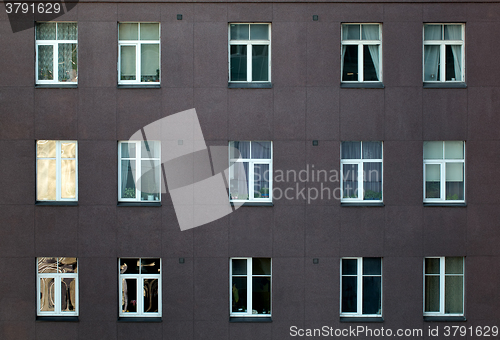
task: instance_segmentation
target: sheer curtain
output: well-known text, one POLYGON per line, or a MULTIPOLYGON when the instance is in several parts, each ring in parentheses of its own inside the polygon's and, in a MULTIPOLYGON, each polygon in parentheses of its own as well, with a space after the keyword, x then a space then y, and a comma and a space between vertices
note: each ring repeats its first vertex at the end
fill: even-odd
MULTIPOLYGON (((440 80, 439 70, 440 52, 440 45, 424 45, 424 81, 436 81, 440 80)), ((424 40, 442 40, 442 25, 427 25, 424 29, 424 40)))
MULTIPOLYGON (((363 40, 379 40, 379 25, 363 25, 363 40)), ((379 49, 379 45, 367 45, 376 71, 377 80, 380 80, 380 66, 379 49)))
MULTIPOLYGON (((451 48, 453 56, 454 63, 455 81, 462 81, 462 74, 461 70, 462 58, 461 53, 462 49, 462 45, 452 45, 451 48)), ((445 40, 462 40, 462 27, 459 25, 445 25, 445 40)))
MULTIPOLYGON (((269 180, 270 164, 254 164, 254 198, 269 198, 269 180)), ((252 146, 251 151, 252 155, 252 159, 271 159, 271 142, 252 142, 252 146)))

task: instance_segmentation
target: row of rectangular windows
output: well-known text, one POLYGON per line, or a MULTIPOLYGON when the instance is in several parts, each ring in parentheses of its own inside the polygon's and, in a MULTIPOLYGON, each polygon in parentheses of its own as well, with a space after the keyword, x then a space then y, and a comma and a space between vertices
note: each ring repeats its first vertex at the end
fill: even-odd
MULTIPOLYGON (((118 23, 118 85, 159 85, 161 77, 160 23, 118 23)), ((269 84, 271 80, 271 23, 228 23, 228 37, 229 83, 234 86, 251 83, 269 84)), ((78 79, 78 59, 77 46, 78 42, 77 23, 71 22, 38 22, 36 26, 36 83, 41 85, 46 84, 76 84, 78 79)), ((342 23, 341 28, 341 82, 347 84, 372 83, 382 83, 383 68, 382 55, 382 23, 342 23)), ((423 27, 423 83, 439 84, 444 82, 463 83, 465 79, 465 59, 464 46, 465 24, 449 24, 425 23, 423 27)))
MULTIPOLYGON (((160 258, 118 258, 119 301, 119 317, 162 317, 162 271, 160 258)), ((270 317, 272 313, 272 258, 235 257, 229 259, 229 285, 230 307, 229 316, 234 317, 270 317)), ((340 260, 340 317, 382 317, 382 275, 382 257, 347 257, 340 260)), ((79 296, 78 263, 77 258, 67 257, 39 257, 37 261, 37 316, 79 316, 79 296)), ((465 264, 464 257, 425 257, 423 265, 424 292, 423 311, 424 316, 464 316, 464 280, 465 264)))
MULTIPOLYGON (((269 141, 230 141, 226 153, 229 157, 229 200, 234 204, 250 202, 271 202, 282 197, 288 198, 288 189, 273 188, 273 182, 287 182, 293 186, 298 182, 308 181, 330 183, 340 178, 341 203, 354 203, 379 204, 383 202, 383 141, 341 141, 340 174, 331 169, 314 169, 310 175, 307 167, 307 178, 294 171, 281 169, 273 170, 273 143, 269 141)), ((160 141, 118 141, 118 202, 131 202, 160 203, 162 188, 162 153, 160 141)), ((423 202, 428 203, 465 203, 465 141, 424 141, 423 146, 423 202)), ((37 140, 36 145, 37 201, 74 202, 78 200, 78 154, 77 141, 37 140)), ((171 182, 189 172, 193 165, 201 169, 211 165, 200 160, 200 164, 180 163, 166 169, 169 185, 178 186, 171 182)), ((192 184, 183 179, 178 179, 185 185, 192 184)))

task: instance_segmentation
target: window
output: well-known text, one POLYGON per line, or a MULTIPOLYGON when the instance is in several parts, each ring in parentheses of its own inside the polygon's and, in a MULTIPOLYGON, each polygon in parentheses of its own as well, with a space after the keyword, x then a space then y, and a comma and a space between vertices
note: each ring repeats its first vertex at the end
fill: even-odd
POLYGON ((382 142, 365 142, 347 141, 341 143, 341 157, 342 193, 342 202, 349 202, 366 201, 375 203, 376 202, 382 202, 382 142))
POLYGON ((424 144, 423 158, 425 183, 424 184, 424 202, 444 202, 449 203, 464 202, 464 169, 465 163, 464 159, 465 143, 462 141, 426 141, 424 144))
POLYGON ((38 295, 37 304, 37 316, 78 316, 78 282, 77 259, 70 257, 41 257, 37 259, 37 291, 38 295))
POLYGON ((251 316, 255 317, 271 315, 271 258, 232 258, 230 261, 230 284, 231 308, 230 312, 231 316, 251 316))
POLYGON ((160 82, 160 23, 119 23, 119 53, 118 74, 119 84, 145 84, 154 85, 160 82))
POLYGON ((382 82, 381 72, 382 70, 381 53, 381 24, 342 24, 342 82, 382 82))
POLYGON ((121 258, 119 261, 119 287, 121 299, 119 316, 123 317, 161 317, 161 260, 158 258, 121 258))
POLYGON ((229 58, 230 62, 229 69, 229 82, 270 82, 270 71, 271 67, 270 60, 270 48, 271 28, 270 24, 245 24, 229 24, 229 58))
POLYGON ((430 257, 424 259, 424 274, 425 278, 424 287, 424 315, 430 316, 449 315, 463 315, 464 309, 464 257, 430 257))
POLYGON ((230 180, 230 197, 231 201, 272 202, 272 142, 268 141, 234 141, 230 143, 230 168, 229 172, 230 180))
POLYGON ((372 258, 368 257, 360 258, 341 258, 341 316, 381 316, 382 312, 382 271, 381 258, 377 257, 372 258))
POLYGON ((161 183, 160 158, 161 153, 159 141, 124 141, 119 143, 119 182, 118 193, 119 201, 130 202, 138 201, 157 202, 161 201, 161 194, 160 187, 161 183))
POLYGON ((451 81, 460 82, 464 82, 464 32, 465 26, 462 24, 424 24, 424 82, 447 82, 451 81))
POLYGON ((37 178, 37 201, 77 201, 77 141, 65 141, 37 140, 36 147, 37 160, 36 164, 37 178))
POLYGON ((49 22, 40 22, 36 24, 36 84, 76 84, 78 76, 77 57, 77 23, 49 22))

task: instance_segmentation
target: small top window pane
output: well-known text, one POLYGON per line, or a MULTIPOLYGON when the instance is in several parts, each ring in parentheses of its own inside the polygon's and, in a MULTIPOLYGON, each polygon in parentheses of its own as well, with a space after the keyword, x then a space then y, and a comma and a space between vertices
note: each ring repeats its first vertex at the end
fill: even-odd
POLYGON ((381 258, 373 258, 365 257, 367 258, 363 258, 363 275, 381 275, 381 258))
POLYGON ((233 259, 232 262, 232 275, 246 275, 247 273, 247 260, 245 259, 233 259))
POLYGON ((57 258, 49 257, 41 257, 39 258, 38 259, 38 273, 56 273, 57 271, 57 258))
POLYGON ((425 141, 424 144, 423 158, 426 159, 443 159, 443 143, 440 141, 425 141))
POLYGON ((135 158, 136 156, 136 144, 134 143, 121 143, 121 157, 124 158, 135 158))
POLYGON ((161 144, 157 141, 143 141, 145 142, 141 142, 141 158, 159 158, 160 156, 160 150, 159 145, 161 144))
MULTIPOLYGON (((240 155, 241 158, 245 159, 249 159, 250 157, 250 142, 248 141, 236 141, 231 143, 231 146, 239 151, 240 155)), ((231 155, 231 158, 238 158, 239 155, 237 153, 231 155)), ((230 149, 234 152, 236 150, 230 149)))
POLYGON ((444 25, 444 35, 445 40, 462 40, 462 26, 460 25, 444 25))
POLYGON ((77 23, 58 23, 57 26, 57 40, 77 40, 77 23))
POLYGON ((440 259, 438 258, 426 258, 425 261, 425 274, 439 274, 440 270, 440 259))
POLYGON ((342 159, 360 159, 361 157, 361 142, 342 142, 342 149, 341 151, 342 155, 342 159))
POLYGON ((138 274, 139 272, 139 259, 135 258, 133 259, 120 259, 120 273, 123 274, 138 274))
POLYGON ((343 24, 342 27, 342 39, 345 40, 360 40, 360 25, 358 24, 343 24))
POLYGON ((363 24, 362 27, 362 40, 380 40, 379 37, 379 25, 377 24, 363 24))
POLYGON ((381 159, 382 157, 382 143, 380 142, 363 142, 363 159, 381 159))
POLYGON ((250 39, 253 40, 269 40, 269 25, 265 24, 251 24, 250 27, 250 39))
POLYGON ((442 40, 442 25, 424 25, 424 40, 442 40))
POLYGON ((445 159, 464 159, 464 145, 463 141, 445 141, 445 159))
POLYGON ((56 23, 37 23, 36 28, 36 39, 39 40, 56 40, 56 23))
POLYGON ((37 141, 37 157, 40 158, 55 158, 56 156, 56 141, 44 140, 41 140, 37 141))
POLYGON ((119 24, 119 40, 138 40, 138 24, 136 23, 123 23, 119 24))
POLYGON ((231 40, 248 40, 249 38, 249 25, 247 24, 231 24, 230 27, 230 34, 231 40))
POLYGON ((357 273, 357 259, 342 259, 342 275, 356 275, 357 273))
POLYGON ((252 159, 270 159, 271 157, 271 142, 252 142, 252 159))
POLYGON ((76 156, 76 143, 72 142, 69 142, 65 143, 61 143, 61 157, 64 158, 75 158, 76 156))
POLYGON ((160 260, 159 258, 149 259, 143 259, 145 258, 141 259, 141 274, 159 274, 160 272, 160 260))
POLYGON ((445 273, 448 274, 463 274, 463 258, 461 257, 446 257, 445 260, 445 273))
POLYGON ((143 40, 159 40, 159 24, 157 23, 143 23, 141 24, 140 25, 140 39, 143 40))
POLYGON ((252 263, 252 274, 255 275, 271 275, 271 260, 268 258, 253 258, 252 263))
POLYGON ((77 259, 73 257, 63 257, 59 259, 59 272, 64 273, 77 273, 77 259))

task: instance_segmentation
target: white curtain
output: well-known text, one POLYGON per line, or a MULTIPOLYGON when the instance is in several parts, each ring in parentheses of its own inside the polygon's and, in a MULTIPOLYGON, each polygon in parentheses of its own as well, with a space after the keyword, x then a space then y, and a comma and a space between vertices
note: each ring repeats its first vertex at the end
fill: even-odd
MULTIPOLYGON (((369 50, 375 69, 377 77, 377 80, 380 80, 380 66, 379 49, 379 45, 368 45, 369 50)), ((379 40, 379 25, 363 25, 363 38, 366 38, 366 40, 379 40)))
MULTIPOLYGON (((458 45, 453 45, 451 46, 453 57, 454 62, 455 80, 460 81, 462 80, 461 69, 461 61, 462 57, 461 54, 462 46, 458 45)), ((448 40, 462 40, 462 27, 459 25, 445 25, 445 38, 448 40)))
MULTIPOLYGON (((424 81, 436 81, 440 80, 439 73, 440 49, 440 45, 425 45, 424 48, 424 81)), ((442 25, 427 25, 425 28, 425 40, 442 40, 442 25)))

